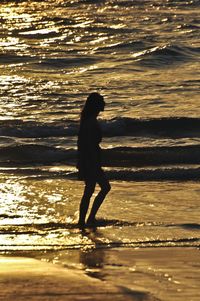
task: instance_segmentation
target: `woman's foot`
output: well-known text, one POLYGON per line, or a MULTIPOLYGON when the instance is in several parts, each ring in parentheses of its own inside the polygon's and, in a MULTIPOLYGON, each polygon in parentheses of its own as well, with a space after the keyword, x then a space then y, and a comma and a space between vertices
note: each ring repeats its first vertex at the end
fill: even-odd
POLYGON ((85 222, 81 221, 78 221, 78 228, 83 229, 86 227, 86 226, 85 222))
POLYGON ((91 227, 95 227, 96 226, 98 221, 94 218, 90 219, 92 218, 88 218, 87 222, 87 226, 91 227))

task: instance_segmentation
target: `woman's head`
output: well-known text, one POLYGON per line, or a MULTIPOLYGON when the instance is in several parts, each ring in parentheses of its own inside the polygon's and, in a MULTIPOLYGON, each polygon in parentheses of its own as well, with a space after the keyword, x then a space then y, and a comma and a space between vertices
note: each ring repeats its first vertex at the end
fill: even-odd
POLYGON ((81 115, 82 115, 82 118, 88 118, 92 116, 96 116, 98 115, 100 111, 104 111, 105 103, 103 96, 96 92, 93 92, 88 96, 86 101, 81 115))

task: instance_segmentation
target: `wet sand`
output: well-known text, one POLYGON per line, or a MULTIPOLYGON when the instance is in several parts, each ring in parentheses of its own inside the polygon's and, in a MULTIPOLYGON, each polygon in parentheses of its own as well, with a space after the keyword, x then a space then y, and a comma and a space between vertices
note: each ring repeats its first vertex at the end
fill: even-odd
POLYGON ((156 248, 130 249, 120 248, 122 249, 91 250, 87 251, 80 250, 52 252, 37 258, 2 256, 0 258, 0 300, 8 301, 13 300, 92 300, 117 300, 152 301, 164 300, 169 301, 187 300, 188 301, 196 301, 200 300, 199 286, 200 280, 200 254, 198 249, 192 248, 156 248), (53 264, 53 258, 57 258, 56 264, 53 264))
POLYGON ((0 274, 0 300, 58 300, 103 300, 106 296, 106 300, 123 300, 124 296, 128 300, 132 300, 131 296, 122 289, 116 287, 91 278, 85 275, 80 271, 66 269, 52 264, 29 258, 7 257, 0 257, 0 263, 1 267, 0 274))

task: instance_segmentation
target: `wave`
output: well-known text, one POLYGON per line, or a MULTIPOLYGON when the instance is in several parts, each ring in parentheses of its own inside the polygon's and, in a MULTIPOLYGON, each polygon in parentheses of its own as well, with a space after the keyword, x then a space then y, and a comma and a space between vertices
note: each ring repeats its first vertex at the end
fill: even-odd
POLYGON ((126 171, 124 170, 107 172, 109 179, 113 180, 130 181, 174 181, 178 182, 185 181, 199 181, 200 179, 200 168, 153 168, 149 169, 144 169, 135 171, 133 170, 126 171))
POLYGON ((36 57, 32 57, 27 55, 17 55, 8 53, 6 54, 0 54, 0 64, 4 65, 5 64, 19 64, 30 63, 38 59, 36 57))
MULTIPOLYGON (((106 51, 117 51, 124 50, 126 51, 127 49, 131 51, 136 50, 140 50, 144 48, 145 47, 145 43, 141 40, 137 40, 139 41, 125 41, 127 42, 121 41, 114 44, 109 45, 102 47, 98 47, 94 50, 99 52, 101 51, 105 52, 106 51)), ((121 32, 123 31, 127 33, 128 33, 129 29, 117 29, 121 32)), ((115 30, 116 32, 116 29, 115 30)))
POLYGON ((169 146, 149 147, 118 147, 104 150, 103 154, 104 158, 104 162, 109 166, 152 166, 162 165, 185 164, 200 164, 200 145, 189 145, 187 146, 173 146, 167 147, 169 146))
MULTIPOLYGON (((100 121, 104 137, 126 136, 141 137, 160 137, 180 138, 193 137, 200 137, 200 118, 188 118, 186 117, 174 118, 137 119, 125 117, 115 118, 106 121, 104 120, 100 121)), ((77 136, 79 125, 77 121, 69 120, 63 120, 62 122, 54 123, 39 123, 30 121, 11 120, 0 121, 0 136, 7 137, 30 138, 55 137, 77 136)))
POLYGON ((122 118, 115 118, 111 120, 102 122, 102 126, 105 136, 137 136, 170 137, 174 138, 183 137, 200 137, 200 118, 193 118, 181 117, 179 118, 166 118, 144 119, 122 118))
POLYGON ((8 244, 1 244, 0 246, 1 250, 14 250, 18 248, 21 249, 26 250, 26 246, 30 251, 32 248, 37 250, 42 249, 76 249, 88 247, 102 248, 135 247, 149 248, 150 247, 177 247, 181 246, 190 247, 194 246, 199 247, 200 245, 200 238, 198 230, 200 225, 196 223, 188 224, 179 224, 149 221, 139 221, 141 222, 113 219, 97 219, 96 227, 108 230, 115 231, 120 228, 125 230, 129 227, 129 233, 138 229, 138 228, 151 229, 152 234, 156 230, 165 232, 165 227, 171 227, 171 234, 166 237, 166 235, 158 237, 157 235, 151 235, 151 237, 146 237, 145 239, 142 237, 134 239, 132 236, 128 239, 123 237, 116 239, 109 239, 105 242, 98 239, 81 240, 73 239, 66 240, 65 234, 69 235, 78 235, 81 233, 88 234, 84 231, 90 231, 87 226, 85 230, 81 230, 76 222, 74 221, 67 223, 63 223, 54 221, 50 221, 46 223, 37 222, 33 223, 21 223, 17 216, 5 216, 5 220, 4 223, 0 225, 0 235, 10 236, 15 235, 16 240, 8 244), (175 228, 180 228, 188 227, 192 230, 191 235, 187 230, 187 233, 179 235, 175 228), (29 237, 28 241, 23 243, 20 237, 26 235, 29 237), (31 243, 31 237, 37 237, 37 243, 31 243), (49 234, 53 233, 53 239, 49 241, 49 234), (59 243, 56 237, 63 238, 59 243), (40 241, 40 237, 43 237, 42 241, 40 241), (11 220, 7 221, 9 217, 11 220))
MULTIPOLYGON (((162 239, 148 240, 143 240, 133 241, 135 240, 100 242, 95 242, 95 249, 99 249, 122 248, 152 248, 159 247, 166 248, 173 247, 171 248, 180 247, 200 247, 200 237, 190 237, 188 238, 183 238, 177 239, 175 238, 163 240, 162 239)), ((64 243, 65 244, 59 243, 55 243, 51 243, 31 244, 32 243, 20 244, 10 244, 6 245, 0 244, 0 248, 1 252, 21 250, 25 251, 26 250, 30 251, 33 250, 41 251, 48 250, 70 250, 80 249, 88 247, 90 248, 93 247, 94 249, 94 242, 84 243, 80 243, 82 242, 72 244, 64 243)), ((33 232, 24 231, 23 235, 38 234, 33 232)), ((9 231, 8 234, 12 234, 9 231)), ((81 232, 84 230, 80 230, 81 232)))
MULTIPOLYGON (((116 147, 102 150, 103 165, 109 167, 128 167, 159 166, 185 164, 200 164, 200 145, 190 145, 186 146, 174 146, 166 147, 168 146, 148 147, 116 147)), ((38 144, 23 144, 19 145, 13 145, 0 148, 0 164, 23 164, 38 163, 43 164, 65 162, 69 165, 76 165, 77 153, 76 149, 66 149, 38 144)))
POLYGON ((183 24, 178 27, 180 29, 198 30, 200 29, 200 26, 193 24, 183 24))
POLYGON ((121 5, 123 8, 126 7, 145 6, 145 4, 149 4, 148 0, 142 0, 144 1, 136 0, 132 1, 128 0, 124 0, 120 1, 121 0, 114 0, 116 1, 112 1, 113 5, 116 5, 120 7, 121 5))
POLYGON ((165 5, 166 6, 173 7, 171 8, 177 7, 175 8, 180 8, 184 7, 184 9, 188 6, 193 8, 194 7, 198 7, 199 9, 199 0, 187 1, 179 0, 173 1, 175 0, 170 0, 166 2, 165 5))
MULTIPOLYGON (((43 68, 57 69, 64 68, 72 68, 80 66, 81 67, 82 66, 94 64, 96 63, 96 59, 91 57, 72 57, 64 58, 66 57, 61 57, 42 59, 40 57, 36 56, 20 55, 16 55, 8 53, 6 54, 0 54, 0 64, 4 65, 5 64, 32 64, 32 67, 43 68)), ((32 38, 36 39, 37 38, 34 34, 32 38)))
MULTIPOLYGON (((182 239, 178 240, 148 241, 142 241, 134 242, 136 241, 124 242, 113 242, 105 243, 101 242, 95 243, 95 249, 100 249, 123 248, 157 248, 155 247, 164 248, 175 248, 180 247, 189 248, 193 247, 198 248, 200 247, 200 238, 195 238, 193 239, 182 239)), ((87 248, 94 248, 94 243, 90 243, 64 244, 46 244, 14 244, 4 245, 0 244, 0 248, 1 252, 24 251, 36 251, 34 250, 41 251, 70 250, 74 250, 87 248)), ((145 300, 143 297, 148 295, 142 292, 142 298, 137 300, 145 300)), ((160 301, 157 299, 152 299, 152 296, 146 300, 151 300, 160 301)), ((25 234, 29 234, 26 231, 25 234)))
POLYGON ((174 45, 165 45, 163 46, 158 46, 139 52, 133 54, 133 56, 137 63, 138 63, 143 66, 152 67, 168 67, 169 65, 181 63, 186 62, 190 60, 199 60, 199 56, 200 48, 182 46, 174 45))
MULTIPOLYGON (((198 7, 199 9, 199 0, 188 1, 184 0, 175 0, 177 1, 172 0, 162 1, 164 0, 160 1, 153 1, 152 3, 153 7, 166 8, 164 7, 178 8, 182 8, 191 7, 191 8, 198 7)), ((149 0, 142 0, 144 1, 136 0, 132 1, 130 0, 126 0, 118 1, 120 0, 116 0, 111 2, 115 5, 123 7, 139 7, 149 5, 149 0)))
MULTIPOLYGON (((0 232, 3 234, 13 233, 22 234, 26 231, 35 232, 39 230, 44 232, 53 230, 70 229, 75 229, 80 228, 78 224, 74 222, 66 223, 52 221, 45 223, 18 223, 17 219, 23 217, 18 215, 14 215, 0 214, 0 218, 4 219, 12 219, 16 221, 12 224, 0 224, 0 232)), ((192 230, 200 230, 200 224, 195 223, 183 224, 170 223, 168 224, 161 222, 150 221, 146 222, 140 221, 141 222, 134 221, 130 221, 115 219, 110 219, 98 218, 96 224, 99 227, 115 227, 113 228, 122 227, 124 228, 129 227, 135 228, 142 227, 147 227, 145 228, 151 227, 158 228, 156 227, 171 228, 184 228, 192 230)), ((90 227, 90 225, 87 226, 90 227)))
POLYGON ((84 57, 74 58, 75 57, 69 58, 64 58, 60 57, 62 58, 52 58, 44 59, 40 62, 34 65, 38 65, 40 67, 45 68, 43 67, 52 68, 56 68, 54 69, 63 68, 73 68, 75 67, 84 65, 93 64, 96 62, 96 59, 88 57, 84 57))
MULTIPOLYGON (((41 29, 42 30, 35 29, 31 29, 33 30, 19 31, 18 30, 18 35, 21 36, 22 36, 27 39, 40 39, 51 38, 58 37, 60 34, 56 30, 52 29, 53 30, 41 29)), ((15 34, 17 34, 17 31, 15 31, 15 34)))
MULTIPOLYGON (((191 239, 193 240, 188 239, 176 241, 171 240, 161 241, 149 241, 139 242, 141 241, 135 242, 120 242, 98 243, 95 244, 95 249, 100 249, 123 248, 157 248, 155 247, 164 248, 175 248, 180 247, 189 248, 193 247, 198 248, 200 247, 200 240, 197 238, 191 239)), ((88 243, 80 244, 82 243, 73 244, 69 244, 64 244, 21 244, 17 244, 1 245, 0 243, 0 248, 1 252, 24 251, 49 251, 54 250, 52 251, 59 250, 74 250, 94 247, 94 243, 88 243)), ((144 300, 144 296, 148 298, 147 300, 156 301, 160 301, 157 299, 152 299, 152 295, 149 300, 148 294, 142 293, 142 296, 143 297, 137 300, 144 300)))
MULTIPOLYGON (((137 169, 131 168, 113 169, 105 170, 107 177, 112 181, 137 181, 141 182, 150 181, 154 181, 158 182, 163 181, 173 181, 177 182, 188 181, 200 181, 200 167, 195 168, 187 167, 174 167, 166 168, 162 167, 156 168, 150 167, 152 168, 143 168, 137 169)), ((40 167, 35 168, 32 165, 30 168, 17 166, 19 167, 12 168, 7 167, 4 169, 1 168, 0 173, 22 176, 28 179, 35 178, 38 180, 59 179, 63 179, 76 181, 78 178, 78 174, 74 166, 72 169, 66 169, 62 171, 58 171, 49 169, 44 170, 39 168, 40 167)))
POLYGON ((30 121, 16 120, 3 120, 5 121, 0 121, 0 136, 14 137, 23 138, 32 138, 53 137, 59 137, 72 136, 77 135, 78 131, 78 123, 71 121, 64 121, 62 126, 59 121, 58 124, 54 123, 44 123, 39 123, 30 121))
POLYGON ((21 145, 17 145, 4 147, 0 149, 0 160, 1 164, 3 163, 14 164, 12 163, 21 164, 40 163, 45 164, 49 163, 66 161, 70 162, 70 158, 75 160, 76 154, 75 156, 76 151, 74 150, 64 150, 53 147, 45 146, 46 145, 28 144, 21 145))

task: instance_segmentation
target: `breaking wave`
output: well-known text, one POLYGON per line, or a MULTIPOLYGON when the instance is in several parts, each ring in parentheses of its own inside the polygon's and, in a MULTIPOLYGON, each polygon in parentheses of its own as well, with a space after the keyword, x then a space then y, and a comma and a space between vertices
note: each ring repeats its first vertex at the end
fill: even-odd
POLYGON ((162 46, 156 46, 152 48, 138 52, 133 54, 133 56, 137 61, 140 65, 142 65, 150 67, 165 67, 170 65, 173 64, 183 63, 189 61, 189 60, 198 59, 200 50, 200 48, 172 45, 166 45, 162 46))
MULTIPOLYGON (((189 145, 187 146, 177 146, 169 147, 165 146, 157 147, 115 147, 102 150, 103 156, 103 162, 104 166, 117 167, 125 167, 140 166, 138 167, 149 166, 174 165, 181 164, 200 164, 200 145, 189 145)), ((20 145, 10 146, 0 148, 0 163, 16 163, 21 164, 30 163, 40 163, 42 164, 58 162, 65 162, 68 164, 75 163, 77 158, 77 153, 76 149, 66 149, 37 144, 24 144, 20 145)))
MULTIPOLYGON (((183 137, 200 137, 200 118, 186 118, 188 117, 173 118, 137 119, 125 117, 116 118, 106 121, 101 121, 101 124, 104 136, 108 137, 123 136, 139 136, 143 137, 147 136, 160 137, 170 137, 174 138, 183 137)), ((76 136, 78 132, 78 122, 71 120, 66 120, 56 123, 39 123, 30 121, 12 120, 7 120, 3 121, 0 121, 0 136, 5 136, 29 138, 52 137, 59 137, 76 136)))

